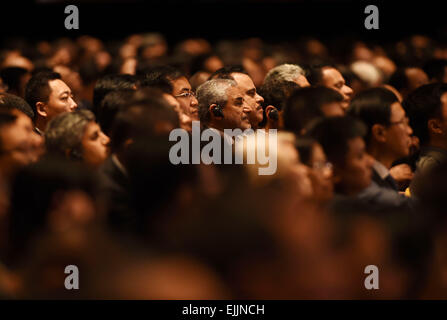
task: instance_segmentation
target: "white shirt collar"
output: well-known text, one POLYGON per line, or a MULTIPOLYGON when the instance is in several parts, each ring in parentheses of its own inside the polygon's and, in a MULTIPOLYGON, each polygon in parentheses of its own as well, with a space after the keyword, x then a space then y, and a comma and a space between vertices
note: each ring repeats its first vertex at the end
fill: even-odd
POLYGON ((377 172, 381 179, 385 179, 390 173, 390 171, 380 162, 376 160, 373 165, 374 170, 377 172))

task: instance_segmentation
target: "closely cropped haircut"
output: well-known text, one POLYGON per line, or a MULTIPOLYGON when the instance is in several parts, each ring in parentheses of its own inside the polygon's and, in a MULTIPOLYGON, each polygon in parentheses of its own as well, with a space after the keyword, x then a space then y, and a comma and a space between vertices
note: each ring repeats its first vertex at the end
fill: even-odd
POLYGON ((341 117, 336 117, 324 118, 315 123, 313 127, 309 131, 308 135, 318 141, 322 147, 329 161, 340 167, 344 167, 345 165, 346 156, 349 150, 348 145, 349 141, 358 137, 363 138, 365 135, 367 130, 364 124, 360 121, 349 116, 345 116, 341 117))
POLYGON ((63 157, 67 157, 72 160, 82 160, 83 149, 82 148, 82 139, 85 133, 86 128, 89 123, 95 120, 94 114, 88 110, 75 110, 77 111, 64 113, 57 116, 49 122, 45 131, 45 142, 48 153, 63 157))
POLYGON ((238 85, 234 80, 226 79, 212 79, 214 80, 209 80, 202 84, 197 90, 198 108, 199 118, 202 124, 208 124, 210 120, 209 105, 216 104, 222 108, 224 108, 227 103, 228 99, 227 90, 231 87, 238 85))
POLYGON ((415 135, 419 138, 421 145, 426 145, 429 141, 428 120, 434 118, 442 118, 442 109, 441 96, 447 92, 447 84, 443 83, 434 83, 421 86, 409 94, 402 104, 410 120, 410 124, 415 135))
POLYGON ((382 87, 378 87, 365 90, 356 95, 352 101, 348 110, 348 114, 358 118, 366 124, 368 130, 364 141, 368 144, 371 142, 371 131, 374 124, 380 124, 386 126, 390 126, 391 110, 391 105, 396 102, 399 102, 395 94, 391 91, 382 87))
POLYGON ((61 79, 60 74, 55 72, 39 72, 31 77, 27 84, 25 91, 25 98, 26 102, 30 105, 34 113, 34 117, 37 117, 37 113, 36 104, 39 102, 47 103, 49 99, 51 93, 51 89, 48 83, 53 80, 61 79))
POLYGON ((30 105, 23 99, 15 95, 6 93, 0 93, 0 108, 16 109, 22 112, 26 115, 33 120, 35 116, 34 112, 30 105))
POLYGON ((300 135, 303 129, 310 125, 311 122, 319 118, 324 117, 324 113, 321 109, 323 105, 336 102, 342 102, 343 98, 340 93, 333 89, 322 86, 318 86, 314 87, 309 87, 301 88, 293 92, 291 96, 286 100, 283 117, 284 121, 284 129, 293 132, 298 135, 300 135))
POLYGON ((234 73, 242 73, 248 75, 248 74, 242 66, 238 65, 235 65, 231 66, 227 66, 217 70, 209 77, 209 80, 216 79, 224 79, 235 80, 233 76, 231 75, 234 73))
POLYGON ((93 99, 93 111, 97 117, 98 115, 98 110, 104 97, 110 92, 118 90, 134 90, 138 83, 137 79, 135 76, 127 74, 111 74, 103 77, 99 79, 96 83, 94 88, 93 99))

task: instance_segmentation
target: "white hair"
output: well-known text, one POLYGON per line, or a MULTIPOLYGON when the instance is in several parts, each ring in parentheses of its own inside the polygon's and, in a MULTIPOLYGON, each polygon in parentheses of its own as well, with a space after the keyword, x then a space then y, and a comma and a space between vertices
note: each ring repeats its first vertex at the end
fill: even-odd
POLYGON ((282 64, 270 70, 267 74, 264 80, 264 84, 266 84, 270 82, 283 81, 287 81, 294 82, 298 76, 303 75, 305 74, 303 69, 299 66, 294 64, 282 64))
POLYGON ((370 87, 373 87, 379 85, 383 78, 381 71, 378 68, 372 64, 368 62, 364 61, 357 61, 353 63, 352 63, 350 67, 353 73, 354 73, 364 82, 370 87))
POLYGON ((227 91, 230 87, 233 87, 237 85, 236 81, 229 79, 213 79, 205 82, 197 88, 197 93, 199 116, 200 121, 206 123, 210 120, 209 113, 209 106, 213 104, 217 104, 222 108, 226 105, 228 100, 227 91))

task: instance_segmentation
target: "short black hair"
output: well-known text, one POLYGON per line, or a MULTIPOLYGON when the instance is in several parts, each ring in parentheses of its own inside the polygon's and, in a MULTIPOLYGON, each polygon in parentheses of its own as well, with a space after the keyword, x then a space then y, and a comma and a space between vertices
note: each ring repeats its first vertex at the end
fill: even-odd
POLYGON ((215 79, 226 79, 235 80, 233 76, 230 74, 235 73, 242 73, 248 75, 248 74, 242 66, 238 65, 233 65, 231 66, 227 66, 220 69, 219 69, 209 76, 208 80, 215 79))
POLYGON ((102 101, 107 94, 112 91, 120 90, 125 89, 130 90, 135 89, 138 83, 137 79, 135 76, 127 74, 111 74, 103 77, 99 79, 96 83, 94 88, 93 99, 93 111, 96 117, 98 116, 98 111, 100 107, 102 101))
POLYGON ((160 89, 165 92, 169 87, 171 94, 173 89, 172 82, 182 77, 186 78, 185 74, 178 69, 171 66, 167 65, 165 66, 158 66, 149 68, 143 76, 141 83, 143 87, 155 87, 160 89))
POLYGON ((26 115, 32 120, 34 119, 35 115, 33 110, 29 104, 23 99, 15 95, 7 93, 0 93, 0 108, 16 109, 22 112, 26 115))
POLYGON ((336 102, 342 102, 343 98, 340 93, 333 89, 322 86, 317 86, 315 87, 304 87, 294 91, 290 97, 286 100, 283 117, 284 121, 284 129, 293 132, 298 135, 300 135, 303 129, 315 120, 325 116, 321 108, 325 104, 336 102))
POLYGON ((359 137, 363 138, 365 135, 367 130, 365 125, 361 121, 349 116, 343 116, 341 117, 337 117, 323 118, 316 122, 313 127, 309 130, 308 135, 318 141, 321 145, 329 161, 340 167, 344 167, 347 153, 349 152, 348 142, 353 139, 359 137))
POLYGON ((447 92, 447 84, 443 83, 433 83, 419 87, 409 94, 402 104, 410 120, 410 124, 415 135, 419 138, 421 145, 426 145, 429 141, 428 120, 432 118, 441 118, 442 105, 441 100, 442 95, 447 92))
POLYGON ((133 96, 134 91, 129 89, 123 89, 119 90, 110 92, 103 98, 98 111, 97 121, 101 128, 103 132, 109 135, 113 121, 117 113, 129 103, 133 96))
POLYGON ((37 116, 36 103, 41 102, 47 103, 51 92, 49 84, 49 81, 61 79, 61 74, 54 72, 47 72, 46 71, 37 73, 31 77, 26 86, 25 93, 25 98, 26 102, 30 105, 34 113, 34 120, 37 116))
POLYGON ((322 83, 323 77, 322 70, 326 68, 332 68, 338 70, 338 69, 335 65, 328 63, 319 63, 321 64, 316 64, 308 66, 306 69, 306 77, 310 84, 313 85, 321 85, 322 83))
POLYGON ((366 124, 368 130, 365 139, 368 145, 371 141, 371 130, 374 124, 380 124, 386 126, 390 125, 391 111, 391 105, 396 102, 399 102, 395 94, 391 91, 382 87, 378 87, 365 90, 357 94, 352 101, 348 110, 348 114, 361 120, 366 124))

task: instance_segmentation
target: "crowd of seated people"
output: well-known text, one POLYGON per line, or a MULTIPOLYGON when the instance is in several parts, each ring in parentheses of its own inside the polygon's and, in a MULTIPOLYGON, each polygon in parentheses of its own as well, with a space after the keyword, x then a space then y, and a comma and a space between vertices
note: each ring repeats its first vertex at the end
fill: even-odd
POLYGON ((336 48, 309 37, 284 43, 267 43, 258 39, 211 42, 193 37, 171 46, 161 34, 143 32, 110 43, 90 36, 33 43, 15 40, 0 50, 0 298, 13 299, 394 299, 447 298, 446 258, 447 140, 447 51, 444 44, 416 34, 391 45, 353 40, 350 45, 336 48), (81 280, 80 290, 65 289, 65 266, 77 265, 81 280), (376 265, 380 273, 380 290, 368 290, 364 285, 366 266, 376 265), (180 142, 174 137, 186 137, 185 154, 175 155, 188 161, 172 162, 172 150, 180 142), (268 174, 259 174, 266 166, 266 154, 276 167, 268 174))

